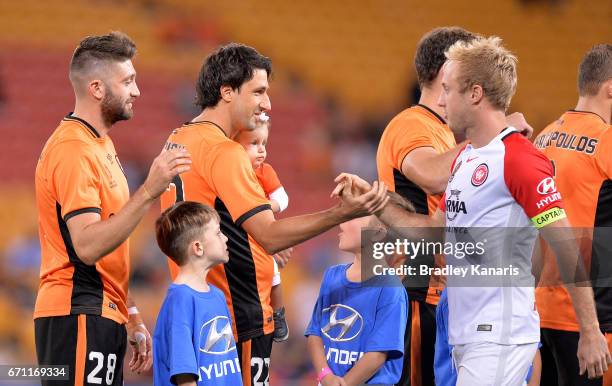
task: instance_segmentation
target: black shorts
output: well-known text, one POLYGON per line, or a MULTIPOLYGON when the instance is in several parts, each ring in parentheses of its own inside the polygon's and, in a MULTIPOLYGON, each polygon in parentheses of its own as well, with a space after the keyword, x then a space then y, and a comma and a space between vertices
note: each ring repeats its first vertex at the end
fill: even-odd
POLYGON ((39 365, 69 365, 69 381, 42 381, 42 386, 79 385, 123 385, 123 365, 127 341, 127 334, 125 326, 107 318, 95 315, 74 315, 38 318, 34 320, 35 327, 35 341, 38 360, 39 365))
POLYGON ((408 308, 408 319, 405 332, 404 345, 403 368, 398 386, 435 386, 433 363, 434 365, 434 353, 436 333, 436 306, 422 301, 414 300, 410 300, 408 308))
POLYGON ((243 386, 269 386, 269 377, 270 359, 272 348, 273 338, 273 334, 268 334, 237 343, 239 362, 240 360, 243 382, 243 386))
MULTIPOLYGON (((602 378, 589 380, 587 374, 579 376, 579 364, 577 356, 577 349, 579 337, 579 332, 574 332, 542 328, 541 331, 541 340, 542 346, 540 350, 542 362, 542 372, 540 385, 545 386, 551 385, 560 386, 606 386, 612 384, 612 370, 609 369, 602 378)), ((610 334, 606 333, 606 338, 610 347, 611 338, 610 334)))

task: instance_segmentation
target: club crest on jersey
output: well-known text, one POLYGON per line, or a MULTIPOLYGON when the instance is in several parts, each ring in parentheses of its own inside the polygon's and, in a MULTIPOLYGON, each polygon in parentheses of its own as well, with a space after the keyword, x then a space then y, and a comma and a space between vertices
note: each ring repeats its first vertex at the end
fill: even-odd
POLYGON ((467 214, 465 202, 460 200, 459 197, 461 190, 451 189, 451 194, 447 197, 446 202, 446 215, 448 220, 451 221, 455 220, 455 219, 459 213, 467 214))
POLYGON ((483 184, 487 179, 489 171, 487 164, 483 163, 482 163, 475 169, 471 179, 471 182, 473 186, 477 187, 483 184))
POLYGON ((328 324, 321 328, 322 333, 332 341, 337 342, 349 341, 352 340, 358 336, 363 328, 364 323, 363 318, 356 310, 348 306, 340 304, 334 304, 322 311, 323 317, 324 319, 328 319, 328 324))
POLYGON ((540 182, 537 186, 537 192, 542 195, 546 195, 554 193, 557 191, 556 186, 552 177, 547 177, 540 181, 540 182))

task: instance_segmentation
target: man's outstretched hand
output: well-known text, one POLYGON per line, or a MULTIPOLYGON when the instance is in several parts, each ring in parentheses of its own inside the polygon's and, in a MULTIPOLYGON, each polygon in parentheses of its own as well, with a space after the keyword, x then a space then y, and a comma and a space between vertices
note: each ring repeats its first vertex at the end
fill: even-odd
POLYGON ((385 207, 389 200, 387 193, 387 186, 382 182, 375 181, 372 185, 354 174, 342 173, 334 180, 337 184, 330 197, 340 198, 341 202, 340 207, 349 218, 361 217, 378 213, 385 207))

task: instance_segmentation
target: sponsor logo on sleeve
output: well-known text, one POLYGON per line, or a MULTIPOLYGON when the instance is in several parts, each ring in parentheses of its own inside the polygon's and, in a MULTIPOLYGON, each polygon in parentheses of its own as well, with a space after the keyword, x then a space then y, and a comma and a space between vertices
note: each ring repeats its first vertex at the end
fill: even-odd
POLYGON ((553 178, 551 177, 547 177, 540 181, 538 185, 537 186, 537 192, 542 195, 546 195, 554 193, 557 191, 555 183, 553 178))

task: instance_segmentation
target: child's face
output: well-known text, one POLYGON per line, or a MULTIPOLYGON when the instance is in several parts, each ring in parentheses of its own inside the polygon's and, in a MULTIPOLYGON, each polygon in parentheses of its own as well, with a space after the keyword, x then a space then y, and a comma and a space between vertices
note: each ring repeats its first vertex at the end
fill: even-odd
POLYGON ((355 253, 359 253, 361 248, 361 232, 362 228, 367 228, 373 216, 367 216, 354 219, 339 225, 340 229, 339 238, 339 249, 346 252, 355 253))
POLYGON ((259 124, 255 130, 244 130, 239 133, 236 139, 245 149, 249 157, 254 169, 258 169, 265 160, 267 155, 266 148, 268 137, 268 127, 264 124, 259 124))
POLYGON ((224 263, 228 261, 229 257, 226 243, 228 239, 221 231, 219 222, 215 220, 211 220, 204 228, 202 234, 203 256, 216 264, 220 263, 224 263))

